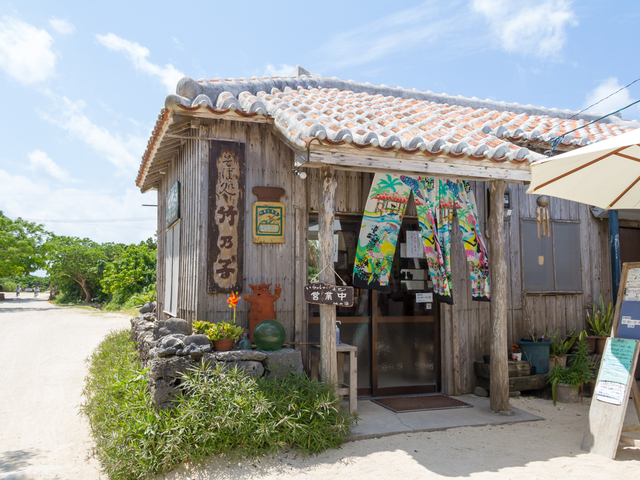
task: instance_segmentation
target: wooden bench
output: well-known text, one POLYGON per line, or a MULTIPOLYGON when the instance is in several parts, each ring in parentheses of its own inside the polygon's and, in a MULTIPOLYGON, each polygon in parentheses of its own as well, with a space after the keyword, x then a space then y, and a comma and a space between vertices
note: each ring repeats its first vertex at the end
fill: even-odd
MULTIPOLYGON (((338 384, 337 395, 349 395, 349 410, 351 414, 357 413, 357 347, 347 344, 341 343, 336 346, 337 356, 338 384), (344 385, 344 358, 348 356, 349 366, 349 374, 348 385, 344 385)), ((319 378, 319 369, 320 349, 320 345, 313 345, 309 348, 312 355, 311 362, 311 378, 319 378)))

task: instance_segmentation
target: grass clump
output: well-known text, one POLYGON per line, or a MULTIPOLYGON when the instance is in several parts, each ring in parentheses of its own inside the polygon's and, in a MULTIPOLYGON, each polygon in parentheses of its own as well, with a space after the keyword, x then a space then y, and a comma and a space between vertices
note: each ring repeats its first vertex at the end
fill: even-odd
POLYGON ((182 381, 183 394, 176 400, 176 409, 156 412, 147 390, 148 380, 138 360, 127 330, 109 334, 88 360, 89 369, 84 392, 86 399, 81 411, 89 420, 95 443, 94 452, 111 479, 142 479, 166 472, 185 461, 197 463, 214 454, 227 453, 243 456, 254 456, 292 447, 303 453, 315 453, 340 446, 355 418, 344 410, 331 387, 301 375, 290 374, 281 382, 265 379, 256 379, 236 370, 194 368, 182 381))

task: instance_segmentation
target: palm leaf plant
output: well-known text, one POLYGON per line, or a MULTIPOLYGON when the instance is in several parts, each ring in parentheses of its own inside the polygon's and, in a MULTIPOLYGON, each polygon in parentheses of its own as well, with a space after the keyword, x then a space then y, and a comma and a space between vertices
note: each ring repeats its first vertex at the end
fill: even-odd
POLYGON ((611 301, 606 308, 601 294, 599 300, 599 304, 593 303, 592 312, 587 311, 587 320, 594 336, 599 337, 609 337, 611 334, 614 313, 611 301))
POLYGON ((582 402, 584 391, 584 385, 594 378, 593 365, 593 361, 590 355, 590 351, 586 339, 586 335, 580 334, 577 340, 577 347, 574 353, 570 355, 569 366, 556 365, 550 371, 547 378, 547 383, 551 383, 552 387, 552 396, 554 405, 556 405, 557 397, 556 388, 559 383, 568 384, 575 390, 579 390, 581 395, 582 402))
POLYGON ((567 337, 563 337, 559 335, 559 331, 558 329, 551 338, 550 354, 552 358, 558 358, 567 356, 567 355, 573 346, 576 340, 575 329, 567 337))

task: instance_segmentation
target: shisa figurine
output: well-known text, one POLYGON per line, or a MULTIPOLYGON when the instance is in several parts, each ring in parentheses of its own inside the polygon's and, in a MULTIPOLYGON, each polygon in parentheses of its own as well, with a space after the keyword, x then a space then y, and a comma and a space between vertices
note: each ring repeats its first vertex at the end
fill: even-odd
POLYGON ((271 284, 263 284, 257 285, 248 284, 252 290, 252 295, 245 295, 245 300, 251 304, 249 315, 249 335, 252 342, 253 340, 253 334, 257 325, 264 320, 269 319, 275 319, 276 315, 273 303, 279 299, 282 291, 280 284, 276 284, 274 291, 275 295, 271 294, 271 284))

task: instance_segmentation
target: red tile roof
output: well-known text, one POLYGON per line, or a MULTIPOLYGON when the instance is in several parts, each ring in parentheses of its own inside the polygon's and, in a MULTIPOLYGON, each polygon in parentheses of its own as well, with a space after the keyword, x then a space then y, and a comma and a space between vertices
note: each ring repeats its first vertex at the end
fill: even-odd
MULTIPOLYGON (((596 116, 568 111, 470 98, 348 81, 316 75, 303 75, 294 77, 269 77, 245 79, 194 80, 186 77, 179 82, 176 95, 169 95, 145 153, 137 181, 141 185, 170 110, 200 112, 218 115, 233 112, 240 117, 263 117, 274 124, 284 137, 302 149, 308 149, 312 139, 332 145, 349 144, 356 148, 373 147, 384 151, 399 150, 405 153, 422 153, 428 156, 468 157, 477 160, 488 160, 498 163, 506 162, 523 163, 542 157, 525 147, 548 148, 554 138, 594 120, 596 116)), ((615 117, 609 117, 604 121, 593 124, 564 137, 563 147, 575 147, 588 144, 638 128, 638 122, 628 122, 615 117)))

